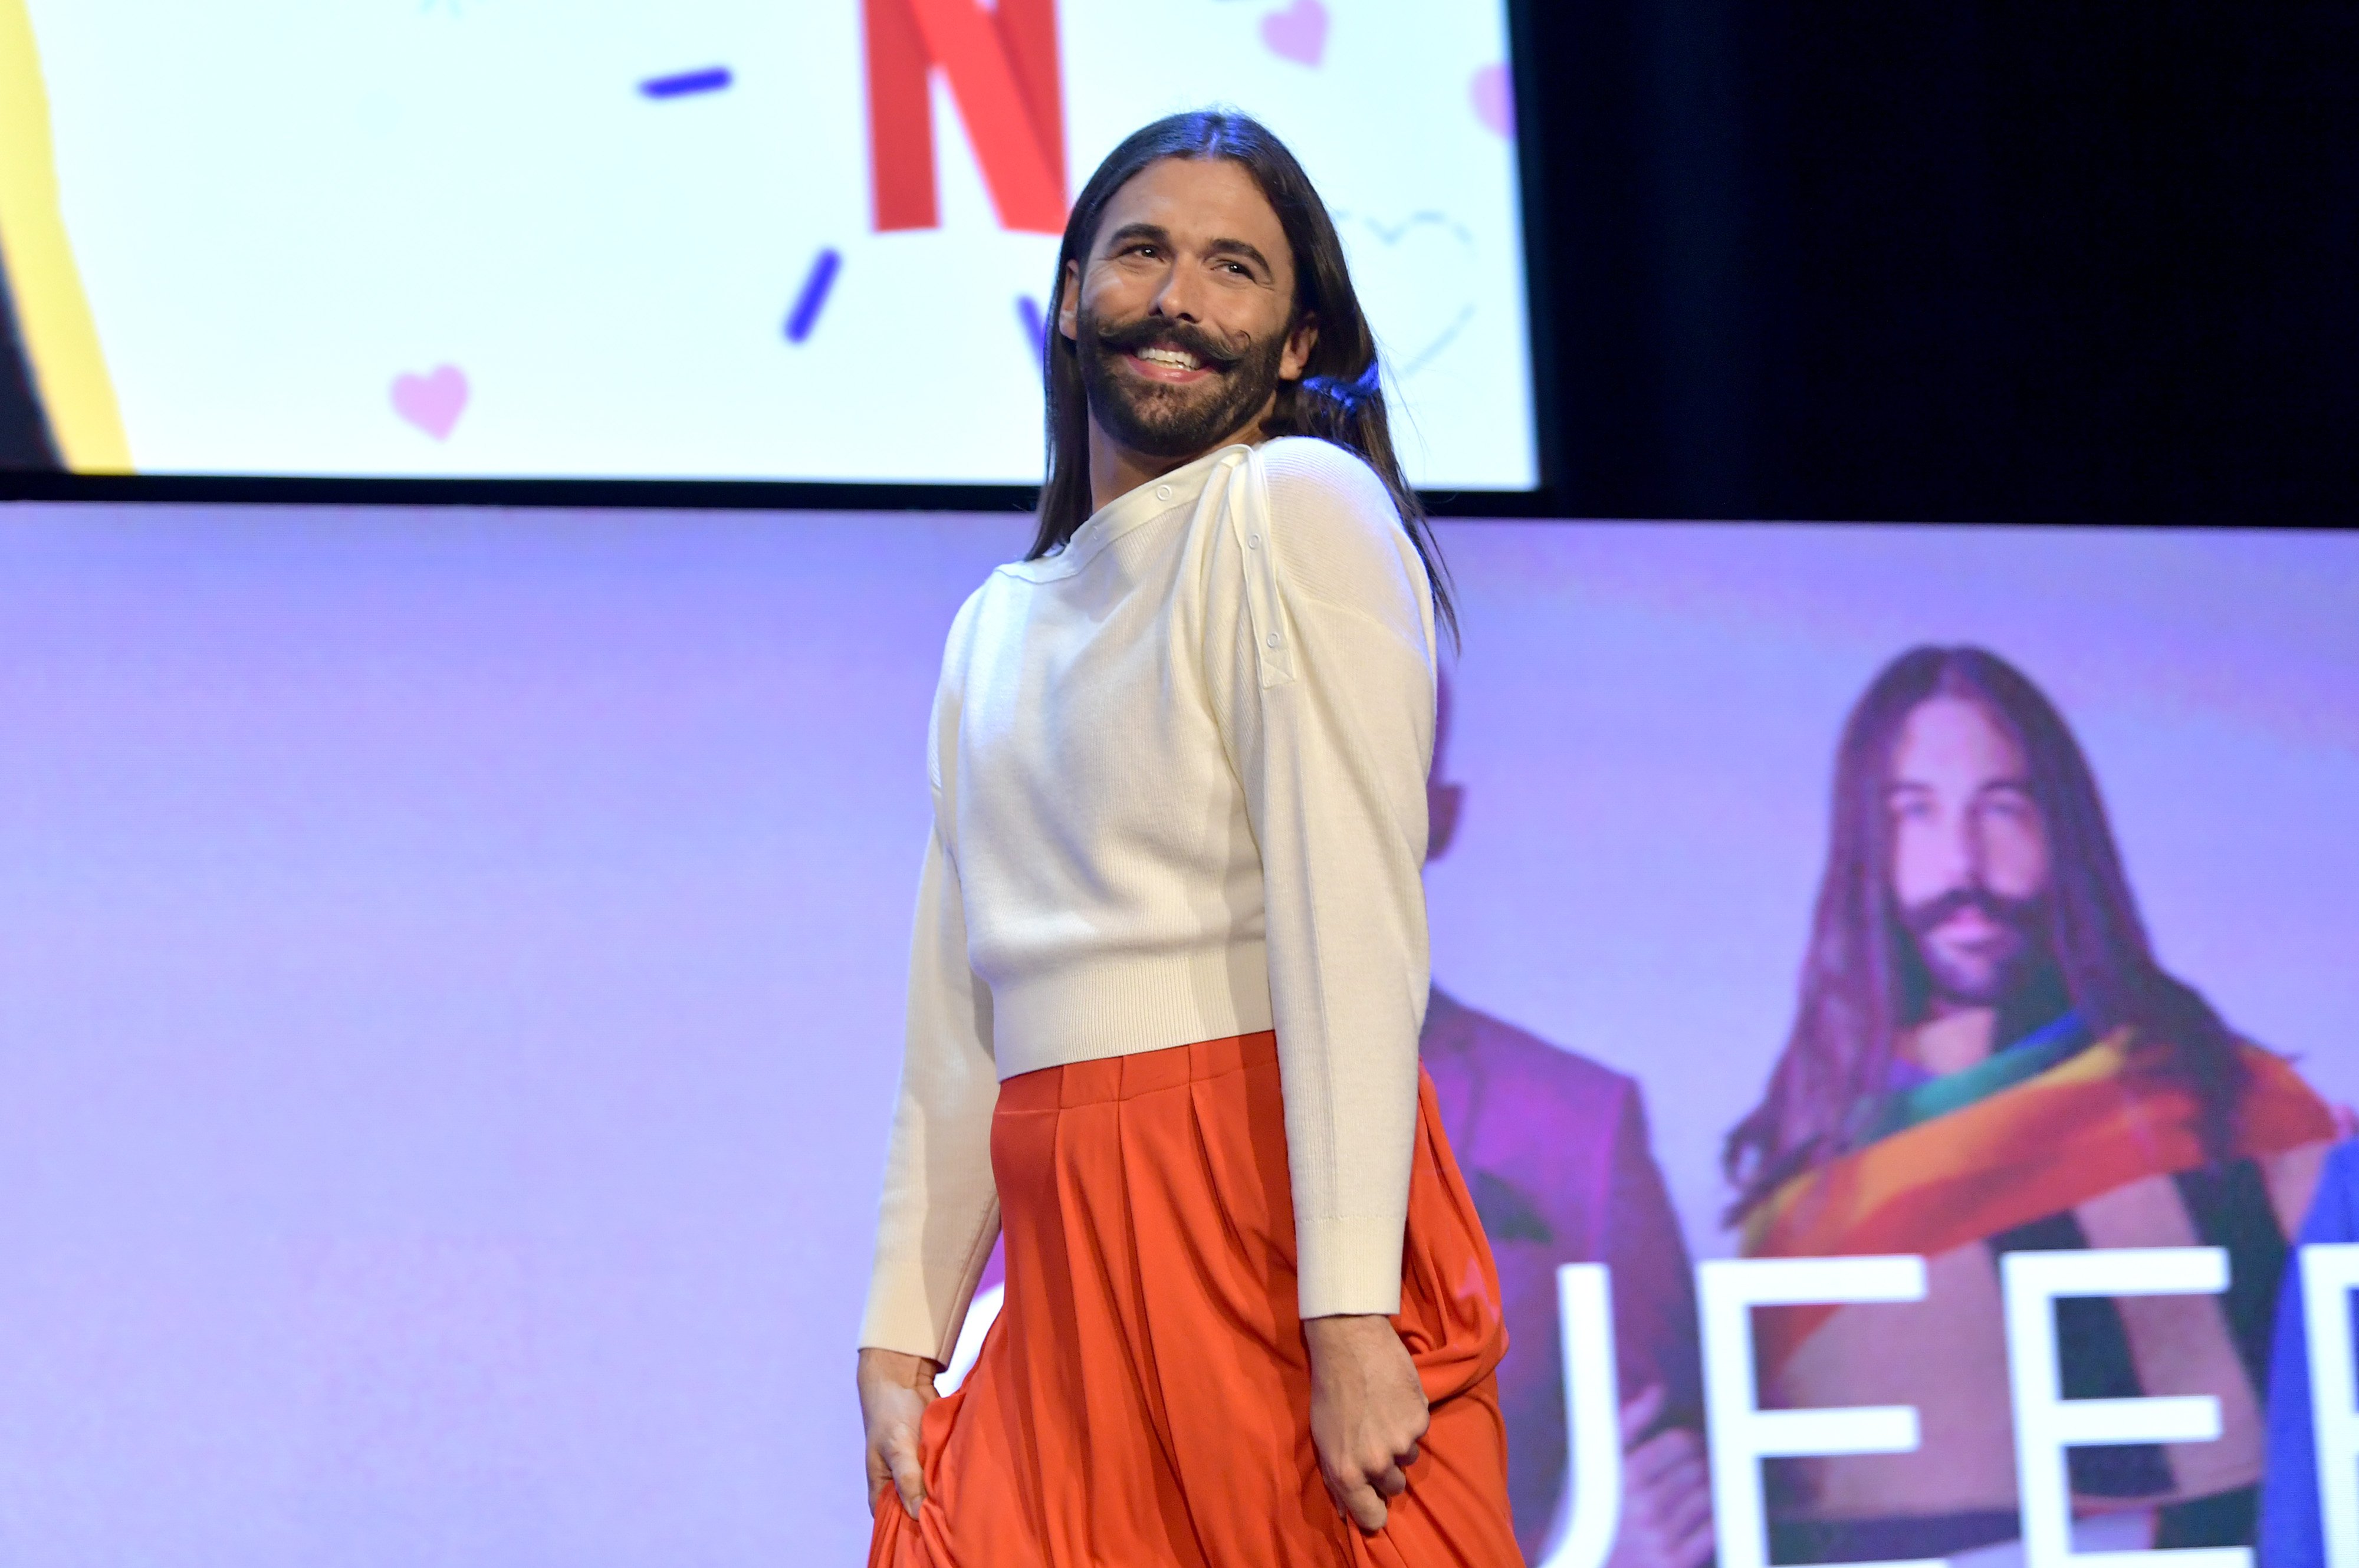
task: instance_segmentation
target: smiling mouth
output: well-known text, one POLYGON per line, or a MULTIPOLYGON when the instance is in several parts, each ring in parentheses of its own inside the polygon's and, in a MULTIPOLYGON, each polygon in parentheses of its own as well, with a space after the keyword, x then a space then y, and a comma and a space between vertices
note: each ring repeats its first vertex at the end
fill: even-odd
POLYGON ((1152 344, 1130 352, 1124 356, 1137 373, 1150 379, 1169 382, 1191 382, 1209 373, 1209 367, 1195 354, 1184 349, 1166 344, 1152 344))
POLYGON ((2009 947, 2017 934, 2012 928, 1979 911, 1969 910, 1944 921, 1929 933, 1932 940, 1956 951, 1977 955, 1986 955, 2009 947))

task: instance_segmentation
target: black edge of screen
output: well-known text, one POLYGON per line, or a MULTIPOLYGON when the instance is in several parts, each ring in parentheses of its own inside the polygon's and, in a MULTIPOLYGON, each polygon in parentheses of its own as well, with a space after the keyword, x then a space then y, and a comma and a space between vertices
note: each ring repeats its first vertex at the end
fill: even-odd
POLYGON ((1555 294, 1551 267, 1549 168, 1539 127, 1545 98, 1539 70, 1535 16, 1539 0, 1506 0, 1508 50, 1523 257, 1530 426, 1538 485, 1532 491, 1481 493, 1476 508, 1459 510, 1429 495, 1428 506, 1440 515, 1561 516, 1568 510, 1560 423, 1560 396, 1555 294), (1510 499, 1531 503, 1531 510, 1479 510, 1481 502, 1510 499))
MULTIPOLYGON (((991 485, 630 479, 97 474, 0 468, 0 502, 31 501, 127 504, 531 507, 649 510, 692 509, 1031 513, 1037 499, 1034 486, 991 485)), ((1540 517, 1556 516, 1544 491, 1450 490, 1420 493, 1431 514, 1452 517, 1540 517)))
MULTIPOLYGON (((452 478, 129 474, 85 474, 0 467, 0 501, 100 504, 568 508, 588 510, 712 510, 1030 514, 1035 505, 1036 488, 1019 485, 627 479, 452 478)), ((1970 520, 1850 517, 1691 519, 1603 515, 1572 518, 1547 491, 1449 490, 1420 491, 1420 498, 1433 517, 1459 519, 1550 519, 1640 526, 1723 526, 1945 528, 2133 528, 2160 533, 2222 528, 2240 532, 2359 532, 2359 515, 2313 517, 2280 517, 2267 522, 2166 517, 2097 523, 2085 518, 2018 516, 1970 520)))

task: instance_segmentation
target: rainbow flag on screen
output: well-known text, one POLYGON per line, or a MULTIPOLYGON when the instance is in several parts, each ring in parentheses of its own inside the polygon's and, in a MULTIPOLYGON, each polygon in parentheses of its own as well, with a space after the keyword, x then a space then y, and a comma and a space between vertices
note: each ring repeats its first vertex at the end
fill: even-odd
POLYGON ((1785 1185, 1753 1214, 1744 1241, 1747 1257, 1920 1254, 1929 1259, 1929 1296, 1919 1303, 1769 1309, 1757 1319, 1765 1403, 1792 1407, 1911 1404, 1919 1410, 1921 1443, 1915 1453, 1774 1461, 1770 1479, 1778 1561, 1943 1555, 2015 1537, 2019 1527, 1999 1260, 2008 1250, 2215 1245, 2229 1252, 2233 1284, 2225 1295, 2067 1300, 2057 1304, 2066 1398, 2210 1394, 2220 1400, 2223 1431, 2217 1443, 2075 1449, 2069 1453, 2076 1513, 2152 1510, 2160 1544, 2250 1535, 2275 1301, 2288 1254, 2335 1132, 2329 1110, 2280 1057, 2245 1046, 2248 1081, 2225 1160, 2207 1156, 2192 1095, 2150 1073, 2131 1029, 2095 1040, 2071 1016, 1970 1070, 1927 1082, 1875 1105, 1860 1145, 1785 1185))

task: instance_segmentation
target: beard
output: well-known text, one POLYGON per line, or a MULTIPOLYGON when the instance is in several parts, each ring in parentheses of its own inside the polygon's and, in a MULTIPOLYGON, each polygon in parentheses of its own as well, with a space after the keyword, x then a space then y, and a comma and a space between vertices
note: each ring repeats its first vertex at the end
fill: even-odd
POLYGON ((2048 958, 2044 903, 2039 899, 2008 899, 1982 888, 1960 888, 1899 910, 1899 919, 1910 937, 1932 996, 1957 1007, 1997 1007, 2006 1002, 2044 969, 2048 958), (1993 925, 1994 934, 1966 943, 1945 938, 1940 928, 1969 908, 1977 910, 1993 925))
POLYGON ((1281 333, 1265 343, 1230 343, 1190 323, 1149 316, 1124 323, 1102 323, 1084 309, 1077 320, 1080 370, 1091 417, 1112 439, 1130 451, 1158 459, 1187 459, 1206 452, 1238 433, 1267 402, 1277 387, 1286 337, 1281 333), (1148 382, 1126 371, 1120 363, 1124 356, 1158 343, 1190 353, 1212 375, 1189 385, 1148 382))

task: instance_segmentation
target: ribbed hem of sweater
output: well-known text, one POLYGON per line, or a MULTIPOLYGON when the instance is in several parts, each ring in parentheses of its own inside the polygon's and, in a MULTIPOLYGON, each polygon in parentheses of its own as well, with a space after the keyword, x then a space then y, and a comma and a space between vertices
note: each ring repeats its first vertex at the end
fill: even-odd
POLYGON ((1273 1027, 1265 946, 1258 942, 1166 956, 1125 955, 1064 964, 1040 981, 1006 980, 993 987, 995 1057, 1001 1080, 1044 1068, 1131 1054, 1267 1030, 1273 1027))

